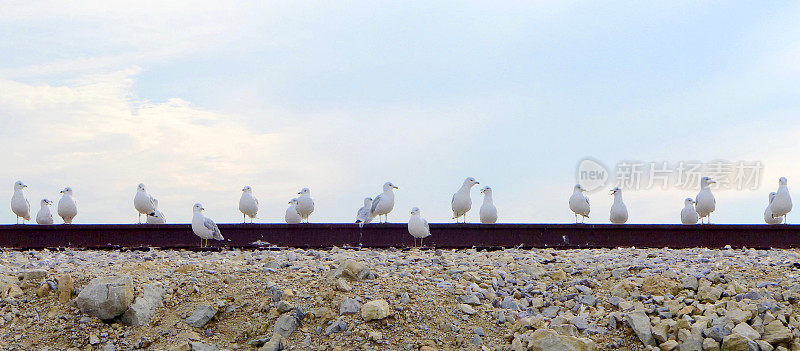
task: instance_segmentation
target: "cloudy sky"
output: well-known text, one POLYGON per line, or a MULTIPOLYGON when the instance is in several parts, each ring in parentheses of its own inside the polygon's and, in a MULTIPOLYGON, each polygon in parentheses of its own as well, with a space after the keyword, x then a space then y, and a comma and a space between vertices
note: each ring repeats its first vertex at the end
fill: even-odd
MULTIPOLYGON (((387 179, 399 186, 393 221, 406 221, 411 207, 417 205, 432 222, 450 222, 450 197, 467 175, 493 187, 502 222, 572 222, 567 205, 580 160, 590 156, 612 171, 607 189, 591 193, 593 223, 607 223, 615 165, 622 161, 665 162, 760 161, 763 168, 758 189, 717 189, 718 206, 711 220, 721 223, 761 223, 768 192, 777 187, 777 177, 787 176, 792 190, 800 179, 800 9, 798 2, 674 1, 655 2, 493 1, 422 1, 258 2, 237 4, 227 1, 8 1, 0 3, 0 157, 0 184, 7 183, 6 198, 11 199, 13 181, 23 179, 35 215, 41 197, 57 200, 61 187, 72 186, 80 207, 75 223, 128 223, 137 221, 132 202, 137 183, 144 182, 158 199, 170 223, 189 222, 192 204, 199 201, 219 223, 241 220, 237 207, 241 186, 250 184, 261 201, 260 222, 281 222, 287 202, 303 187, 310 187, 317 206, 311 221, 350 222, 365 196, 375 196, 387 179)), ((684 197, 696 195, 698 188, 626 189, 625 196, 633 223, 677 223, 684 197)), ((15 223, 12 212, 0 210, 0 223, 15 223)), ((481 196, 475 188, 472 199, 478 207, 481 196)))

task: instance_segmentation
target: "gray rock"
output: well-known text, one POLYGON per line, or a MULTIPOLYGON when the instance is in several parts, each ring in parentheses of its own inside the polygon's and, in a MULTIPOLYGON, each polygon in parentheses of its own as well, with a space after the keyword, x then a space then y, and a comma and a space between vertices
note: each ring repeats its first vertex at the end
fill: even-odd
POLYGON ((679 345, 678 350, 683 351, 703 351, 702 345, 704 340, 701 336, 696 334, 692 334, 689 338, 679 345))
POLYGON ((281 313, 284 313, 289 311, 293 309, 294 307, 290 304, 284 301, 280 301, 276 306, 277 310, 281 313))
POLYGON ((219 349, 214 345, 207 345, 200 342, 192 342, 190 343, 191 349, 193 351, 216 351, 219 349))
POLYGON ((192 315, 185 319, 185 322, 189 325, 193 327, 200 328, 202 327, 215 316, 218 311, 216 307, 205 305, 199 305, 196 309, 192 315))
POLYGON ((125 311, 121 317, 122 324, 133 326, 140 326, 149 323, 155 313, 156 309, 163 306, 163 298, 165 291, 159 286, 155 284, 145 284, 143 295, 136 298, 135 302, 125 311))
POLYGON ((642 343, 649 346, 657 346, 653 336, 649 317, 643 311, 636 311, 625 314, 625 320, 634 331, 642 343))
POLYGON ((515 311, 519 311, 521 309, 520 308, 515 300, 510 296, 505 296, 501 303, 500 302, 500 307, 506 309, 510 309, 515 311))
POLYGON ((262 351, 279 351, 284 349, 286 345, 285 344, 285 340, 280 337, 273 337, 260 348, 257 350, 262 351))
POLYGON ((345 331, 347 330, 347 324, 343 321, 343 317, 340 317, 340 318, 332 322, 329 326, 325 328, 325 335, 331 335, 329 334, 345 331))
POLYGON ((579 330, 583 330, 588 328, 588 323, 586 319, 583 315, 578 315, 580 316, 573 317, 570 322, 573 325, 579 330))
POLYGON ((482 339, 480 335, 474 334, 470 341, 473 345, 481 345, 482 343, 482 339))
POLYGON ((351 298, 347 298, 341 302, 340 307, 340 315, 356 314, 360 312, 362 306, 363 305, 356 300, 351 298))
POLYGON ((117 349, 113 343, 111 342, 106 342, 108 343, 104 344, 102 351, 116 351, 117 349))
POLYGON ((457 298, 457 300, 461 303, 463 303, 471 305, 480 305, 480 301, 479 301, 478 297, 473 294, 470 294, 466 295, 462 295, 457 298))
MULTIPOLYGON (((288 338, 291 333, 295 331, 299 324, 299 322, 296 317, 290 314, 284 314, 277 319, 274 325, 273 331, 273 335, 280 335, 281 336, 288 338)), ((273 336, 273 339, 277 337, 273 336)))
POLYGON ((548 318, 553 318, 557 316, 560 308, 557 306, 548 306, 542 310, 542 315, 548 318))
POLYGON ((698 289, 699 283, 696 277, 695 277, 691 275, 686 275, 682 280, 683 287, 684 289, 688 289, 696 291, 698 289))
POLYGON ((736 333, 745 337, 753 340, 761 338, 761 335, 753 328, 745 322, 743 322, 733 327, 732 332, 736 333))
POLYGON ((724 337, 731 334, 731 330, 730 330, 723 325, 715 325, 710 328, 705 330, 703 333, 706 337, 714 339, 717 342, 722 342, 724 337))
POLYGON ((400 296, 400 303, 402 304, 406 304, 410 302, 410 298, 408 293, 407 292, 403 292, 400 296))
POLYGON ((118 277, 101 277, 92 279, 86 287, 82 289, 75 300, 78 307, 83 313, 105 320, 113 319, 126 311, 131 304, 134 298, 132 280, 129 276, 120 276, 118 277))

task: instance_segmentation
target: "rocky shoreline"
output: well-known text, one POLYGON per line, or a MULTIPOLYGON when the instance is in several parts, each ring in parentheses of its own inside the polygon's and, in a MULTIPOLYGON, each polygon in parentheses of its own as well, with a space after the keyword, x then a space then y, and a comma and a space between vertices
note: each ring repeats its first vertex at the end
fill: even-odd
POLYGON ((800 289, 800 256, 796 250, 620 249, 566 250, 547 249, 482 251, 470 250, 333 250, 238 251, 202 252, 164 250, 136 251, 3 251, 0 260, 0 350, 338 350, 682 350, 800 350, 800 289))

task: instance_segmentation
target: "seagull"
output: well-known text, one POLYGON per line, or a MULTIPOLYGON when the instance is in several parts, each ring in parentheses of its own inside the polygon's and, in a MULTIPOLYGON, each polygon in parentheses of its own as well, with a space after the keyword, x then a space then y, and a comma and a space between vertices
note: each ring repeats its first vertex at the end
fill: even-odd
POLYGON ((297 211, 302 219, 305 219, 308 224, 308 218, 314 210, 314 202, 310 195, 310 191, 308 188, 304 188, 299 192, 297 193, 301 195, 297 200, 296 207, 297 205, 297 211))
POLYGON ((786 215, 791 211, 792 207, 792 202, 791 197, 788 190, 787 180, 784 176, 779 179, 779 186, 774 198, 771 202, 769 206, 773 216, 776 217, 783 217, 784 224, 786 222, 786 215))
POLYGON ((684 202, 684 207, 681 211, 681 223, 685 225, 694 225, 698 223, 699 217, 694 205, 696 202, 691 198, 686 198, 684 202))
POLYGON ((51 225, 54 223, 53 216, 50 210, 49 206, 53 205, 51 200, 46 199, 42 199, 40 203, 41 207, 37 214, 36 219, 37 224, 44 225, 51 225))
POLYGON ((153 215, 156 208, 153 197, 147 193, 146 189, 145 184, 141 183, 137 187, 137 191, 134 200, 134 208, 138 211, 139 215, 139 224, 141 224, 141 215, 153 215))
POLYGON ((290 206, 286 209, 285 218, 286 223, 291 224, 297 224, 302 222, 302 218, 297 209, 298 202, 298 198, 294 198, 289 202, 290 206))
POLYGON ((195 235, 201 238, 201 247, 205 247, 208 246, 208 240, 212 238, 216 240, 225 240, 215 222, 209 218, 205 217, 202 212, 204 209, 200 202, 193 205, 193 215, 191 227, 195 235), (204 246, 203 240, 206 241, 204 246))
POLYGON ((472 200, 471 202, 470 191, 473 186, 480 183, 475 178, 469 177, 464 180, 462 185, 459 189, 453 196, 451 201, 451 205, 453 212, 453 219, 456 219, 456 223, 458 223, 458 218, 464 215, 464 224, 466 221, 466 214, 471 208, 472 200))
POLYGON ((372 203, 371 212, 372 217, 379 216, 379 221, 381 220, 380 216, 385 215, 386 217, 384 222, 388 222, 388 214, 392 211, 394 204, 394 194, 393 189, 399 189, 390 182, 386 182, 383 186, 383 193, 375 197, 372 203))
POLYGON ((158 200, 154 198, 153 197, 153 201, 155 205, 155 209, 153 214, 149 214, 146 219, 147 224, 165 224, 166 222, 164 214, 158 209, 158 200))
POLYGON ((19 225, 19 218, 23 218, 23 225, 26 220, 30 220, 30 205, 28 201, 25 197, 22 189, 28 187, 23 182, 18 180, 14 184, 14 190, 13 195, 11 201, 11 206, 12 212, 16 215, 17 223, 19 225))
POLYGON ((70 187, 66 187, 65 189, 61 191, 63 195, 58 203, 57 210, 58 215, 60 216, 65 224, 71 224, 74 218, 77 214, 77 206, 76 201, 72 198, 73 191, 70 187))
POLYGON ((614 201, 611 207, 610 214, 610 219, 611 223, 616 224, 624 224, 628 219, 628 213, 627 208, 623 201, 622 196, 622 190, 618 187, 613 188, 610 194, 614 196, 614 201))
POLYGON ((479 191, 484 194, 483 204, 480 208, 480 219, 481 223, 488 224, 492 224, 496 223, 498 216, 497 209, 493 202, 493 196, 492 187, 486 186, 479 191))
POLYGON ((582 217, 581 223, 583 223, 585 219, 589 217, 590 209, 590 204, 588 198, 582 193, 586 190, 579 184, 576 184, 574 187, 573 193, 569 199, 569 207, 572 212, 574 212, 575 216, 576 223, 578 223, 578 214, 582 217))
POLYGON ((358 210, 357 215, 356 221, 355 223, 359 224, 359 227, 363 227, 363 225, 368 224, 375 217, 371 215, 372 211, 371 210, 373 202, 373 198, 368 197, 364 199, 364 205, 358 210))
POLYGON ((715 210, 715 206, 716 202, 714 196, 711 191, 709 185, 716 183, 712 178, 708 177, 702 177, 701 180, 701 189, 696 198, 696 209, 699 216, 702 224, 702 218, 706 217, 706 223, 710 225, 710 214, 715 210))
POLYGON ((411 211, 411 216, 408 223, 408 230, 414 239, 414 245, 416 248, 416 239, 419 238, 420 240, 420 246, 422 246, 422 242, 424 238, 430 236, 429 224, 425 219, 420 216, 420 208, 414 207, 411 211))
POLYGON ((771 208, 773 203, 776 196, 776 192, 771 192, 769 195, 769 203, 766 208, 764 214, 764 219, 767 224, 780 224, 783 222, 784 218, 780 216, 775 216, 773 213, 771 208))
POLYGON ((240 198, 239 205, 239 209, 243 216, 243 223, 247 222, 246 221, 246 217, 250 217, 252 223, 257 214, 258 210, 258 201, 252 193, 252 188, 249 186, 245 186, 242 190, 242 194, 240 198))

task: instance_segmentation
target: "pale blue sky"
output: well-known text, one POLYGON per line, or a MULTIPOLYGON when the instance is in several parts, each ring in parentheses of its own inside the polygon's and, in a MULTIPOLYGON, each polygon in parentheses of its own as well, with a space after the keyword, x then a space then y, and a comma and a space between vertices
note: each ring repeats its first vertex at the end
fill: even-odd
MULTIPOLYGON (((4 165, 0 179, 6 181, 8 199, 15 179, 26 181, 34 215, 42 196, 57 200, 60 187, 72 185, 80 206, 76 223, 135 222, 132 200, 136 185, 144 181, 159 200, 170 223, 189 221, 193 202, 203 201, 209 216, 223 222, 241 219, 236 206, 242 185, 251 184, 261 203, 260 221, 281 221, 286 203, 302 186, 310 187, 318 208, 311 221, 350 222, 365 196, 375 196, 387 179, 399 186, 393 221, 406 221, 410 208, 417 205, 432 222, 450 221, 450 197, 467 175, 493 187, 502 222, 569 222, 573 218, 567 207, 578 162, 587 155, 612 166, 622 160, 665 161, 728 159, 764 162, 763 186, 755 191, 719 191, 714 222, 760 224, 767 197, 781 175, 789 178, 790 190, 800 177, 797 141, 800 136, 800 5, 796 2, 448 2, 265 2, 251 3, 211 2, 39 2, 9 1, 0 4, 0 115, 4 165)), ((684 198, 698 191, 673 189, 625 192, 632 222, 676 223, 684 198)), ((604 191, 592 194, 592 223, 606 223, 611 199, 604 191)), ((15 222, 10 210, 0 212, 1 222, 15 222)), ((478 208, 481 196, 475 188, 472 200, 478 208)))

